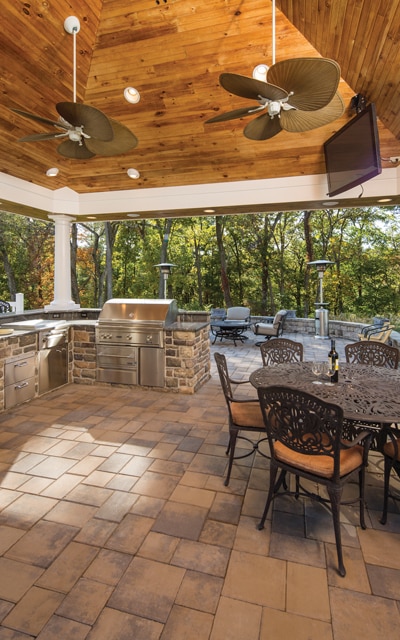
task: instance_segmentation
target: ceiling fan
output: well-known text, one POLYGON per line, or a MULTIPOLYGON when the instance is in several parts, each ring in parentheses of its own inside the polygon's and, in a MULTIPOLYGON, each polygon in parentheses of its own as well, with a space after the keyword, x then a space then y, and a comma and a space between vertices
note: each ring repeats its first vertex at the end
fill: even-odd
POLYGON ((221 122, 258 114, 256 118, 246 125, 243 132, 246 137, 253 140, 265 140, 273 137, 283 130, 290 132, 303 132, 320 127, 340 117, 344 111, 344 104, 337 90, 340 79, 340 67, 335 61, 324 58, 294 58, 275 63, 275 1, 273 0, 273 65, 266 70, 265 81, 232 73, 222 73, 219 79, 221 86, 228 92, 238 96, 256 101, 252 106, 240 108, 211 118, 206 123, 221 122))
POLYGON ((73 102, 61 102, 56 104, 56 109, 59 115, 58 119, 54 121, 19 109, 10 109, 16 113, 24 117, 55 127, 58 131, 28 135, 20 138, 18 142, 31 142, 52 139, 66 138, 57 148, 58 153, 65 157, 75 159, 88 159, 97 155, 106 156, 112 156, 122 154, 136 147, 138 143, 137 137, 126 127, 120 123, 108 117, 98 109, 85 104, 76 102, 76 35, 80 28, 80 24, 78 18, 71 16, 64 21, 64 29, 74 37, 73 60, 73 102))

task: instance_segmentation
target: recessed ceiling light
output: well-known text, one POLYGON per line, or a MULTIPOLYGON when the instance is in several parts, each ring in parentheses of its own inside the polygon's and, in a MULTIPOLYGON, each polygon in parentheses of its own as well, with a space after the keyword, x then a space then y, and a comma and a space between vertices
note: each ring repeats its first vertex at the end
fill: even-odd
POLYGON ((253 71, 252 75, 254 79, 259 80, 266 82, 267 74, 269 67, 265 64, 258 64, 253 70, 253 71))
POLYGON ((96 219, 96 216, 86 216, 89 218, 87 219, 94 220, 96 219))
POLYGON ((139 217, 140 217, 140 214, 136 213, 128 213, 127 216, 128 217, 134 218, 139 217))
POLYGON ((339 205, 339 201, 335 201, 333 200, 331 201, 322 202, 322 205, 327 207, 339 205))
POLYGON ((124 97, 129 103, 133 104, 137 104, 140 100, 140 94, 138 90, 132 87, 126 87, 124 91, 124 97))
POLYGON ((55 167, 51 168, 50 168, 46 171, 46 175, 50 177, 54 177, 58 175, 59 171, 59 169, 55 167))
POLYGON ((215 210, 213 209, 204 209, 204 211, 203 209, 204 213, 215 213, 215 210))
POLYGON ((129 168, 127 171, 127 174, 130 178, 135 179, 139 178, 140 176, 140 175, 139 171, 133 168, 129 168))
POLYGON ((392 200, 392 198, 382 198, 377 201, 380 203, 384 203, 393 201, 392 200))

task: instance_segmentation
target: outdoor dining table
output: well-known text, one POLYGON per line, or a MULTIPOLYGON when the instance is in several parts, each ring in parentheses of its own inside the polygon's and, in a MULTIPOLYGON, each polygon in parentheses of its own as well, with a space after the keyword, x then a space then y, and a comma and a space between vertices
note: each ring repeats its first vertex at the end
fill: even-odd
POLYGON ((295 363, 281 364, 260 368, 251 373, 250 381, 255 388, 277 385, 291 387, 312 394, 325 401, 342 406, 344 418, 351 421, 370 425, 375 428, 400 422, 400 370, 354 364, 342 364, 339 373, 339 381, 331 384, 328 376, 316 377, 312 371, 312 362, 295 363))
POLYGON ((242 342, 248 338, 244 334, 250 327, 250 323, 245 321, 231 320, 210 321, 211 332, 214 337, 213 344, 216 342, 217 338, 234 340, 233 341, 235 345, 237 340, 242 342))

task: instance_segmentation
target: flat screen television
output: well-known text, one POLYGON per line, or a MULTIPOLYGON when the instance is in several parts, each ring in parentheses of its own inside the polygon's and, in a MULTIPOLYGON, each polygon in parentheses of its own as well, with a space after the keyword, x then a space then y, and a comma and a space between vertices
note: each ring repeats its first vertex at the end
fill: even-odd
POLYGON ((328 182, 328 196, 335 196, 365 182, 378 175, 382 172, 378 130, 376 116, 375 105, 371 103, 324 143, 325 162, 328 182))

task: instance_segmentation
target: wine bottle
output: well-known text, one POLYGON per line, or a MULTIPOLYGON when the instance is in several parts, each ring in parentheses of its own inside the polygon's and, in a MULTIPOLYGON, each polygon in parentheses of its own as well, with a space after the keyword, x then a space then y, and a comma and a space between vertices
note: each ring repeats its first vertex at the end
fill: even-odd
POLYGON ((329 362, 331 371, 334 373, 331 375, 331 383, 338 383, 339 369, 339 357, 335 347, 335 340, 331 339, 331 348, 328 355, 329 362))

